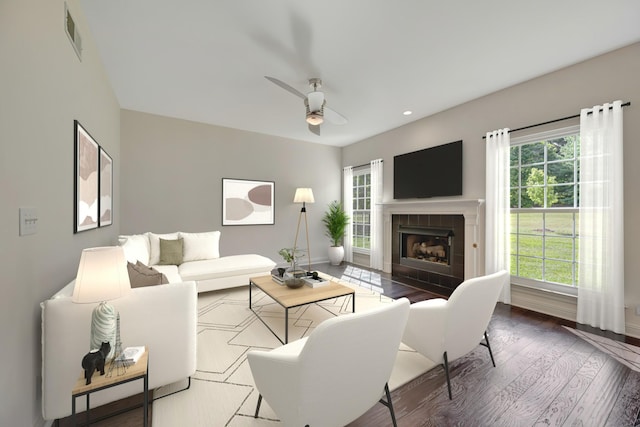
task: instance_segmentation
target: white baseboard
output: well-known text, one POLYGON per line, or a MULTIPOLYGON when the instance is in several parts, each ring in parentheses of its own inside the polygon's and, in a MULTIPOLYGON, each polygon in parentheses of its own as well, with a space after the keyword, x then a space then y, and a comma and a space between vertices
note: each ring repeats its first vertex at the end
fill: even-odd
MULTIPOLYGON (((560 294, 539 289, 515 285, 511 285, 512 292, 511 293, 512 305, 545 314, 575 322, 577 317, 577 298, 573 296, 560 294)), ((640 316, 636 316, 634 308, 627 308, 625 311, 625 335, 636 338, 640 338, 640 316)))

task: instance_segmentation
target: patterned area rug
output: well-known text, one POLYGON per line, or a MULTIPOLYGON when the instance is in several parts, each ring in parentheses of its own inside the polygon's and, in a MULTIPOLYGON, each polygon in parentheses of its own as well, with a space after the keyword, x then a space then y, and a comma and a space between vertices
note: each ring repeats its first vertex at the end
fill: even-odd
MULTIPOLYGON (((173 427, 178 425, 201 426, 273 426, 281 424, 267 402, 263 401, 258 419, 253 418, 258 396, 246 358, 247 352, 253 349, 272 349, 282 345, 248 307, 248 286, 227 290, 200 294, 198 301, 199 316, 198 329, 197 370, 189 389, 158 400, 153 403, 153 427, 173 427)), ((327 318, 351 312, 351 296, 334 299, 293 309, 289 313, 289 342, 308 335, 314 327, 327 318)), ((392 391, 435 366, 433 362, 401 344, 389 385, 392 391)), ((284 337, 284 310, 266 295, 254 288, 252 299, 254 308, 280 337, 284 337)), ((389 298, 382 296, 373 289, 352 284, 339 280, 343 284, 356 290, 356 311, 360 312, 390 302, 389 298)), ((154 397, 165 395, 185 387, 186 382, 158 388, 155 392, 154 397)))

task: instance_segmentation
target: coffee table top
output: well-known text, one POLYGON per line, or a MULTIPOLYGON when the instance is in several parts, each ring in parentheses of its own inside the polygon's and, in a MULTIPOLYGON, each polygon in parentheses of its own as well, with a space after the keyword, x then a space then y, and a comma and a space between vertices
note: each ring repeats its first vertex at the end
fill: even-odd
POLYGON ((290 308, 303 305, 352 294, 355 295, 355 290, 331 280, 328 285, 314 288, 305 285, 299 288, 294 289, 290 288, 285 285, 281 285, 273 281, 270 275, 250 278, 251 283, 260 289, 283 307, 290 308))

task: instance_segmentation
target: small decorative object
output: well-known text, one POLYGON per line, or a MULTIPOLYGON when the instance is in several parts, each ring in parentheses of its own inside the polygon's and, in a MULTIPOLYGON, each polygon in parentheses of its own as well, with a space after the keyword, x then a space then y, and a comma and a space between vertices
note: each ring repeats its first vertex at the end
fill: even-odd
POLYGON ((333 201, 329 206, 322 219, 326 229, 325 235, 329 237, 332 243, 329 249, 329 258, 332 265, 339 265, 342 261, 344 257, 344 247, 342 246, 342 242, 346 229, 350 222, 350 218, 343 209, 342 204, 337 201, 333 201))
POLYGON ((281 267, 277 268, 277 269, 279 277, 283 277, 286 270, 286 268, 281 267))
POLYGON ((103 342, 99 349, 92 350, 83 357, 81 365, 84 370, 84 375, 87 385, 91 384, 91 379, 93 374, 97 369, 103 376, 105 373, 105 361, 111 349, 109 342, 103 342))
POLYGON ((302 279, 306 275, 305 271, 299 269, 297 264, 298 258, 302 257, 299 251, 294 248, 283 248, 278 252, 283 258, 286 262, 290 263, 290 267, 285 270, 284 277, 284 283, 290 288, 298 288, 304 285, 304 281, 302 279))

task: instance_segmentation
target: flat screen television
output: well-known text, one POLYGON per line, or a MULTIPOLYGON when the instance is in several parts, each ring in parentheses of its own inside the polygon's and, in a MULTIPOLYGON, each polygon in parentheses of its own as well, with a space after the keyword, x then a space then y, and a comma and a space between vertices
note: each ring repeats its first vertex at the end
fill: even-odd
POLYGON ((400 155, 394 156, 394 199, 424 198, 454 196, 462 195, 463 167, 462 161, 463 151, 463 142, 461 140, 400 155))

